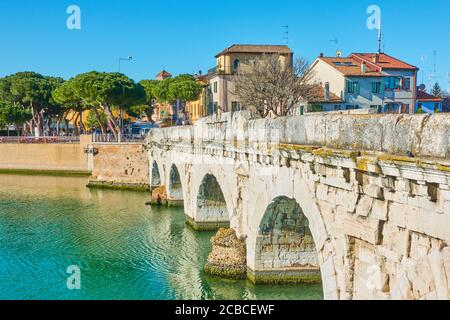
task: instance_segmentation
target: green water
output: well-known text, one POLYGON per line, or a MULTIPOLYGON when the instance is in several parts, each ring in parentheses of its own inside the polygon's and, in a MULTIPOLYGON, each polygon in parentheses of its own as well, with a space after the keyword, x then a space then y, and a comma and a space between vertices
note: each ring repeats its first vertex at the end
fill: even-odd
POLYGON ((98 190, 90 190, 84 187, 88 181, 84 178, 34 177, 9 175, 0 175, 0 299, 220 299, 322 299, 322 286, 255 286, 247 281, 228 281, 206 276, 201 269, 211 248, 209 240, 213 233, 196 233, 185 225, 183 210, 162 208, 155 209, 144 205, 149 196, 145 193, 98 190), (81 290, 67 290, 66 280, 70 275, 65 272, 70 265, 78 265, 81 270, 81 290))

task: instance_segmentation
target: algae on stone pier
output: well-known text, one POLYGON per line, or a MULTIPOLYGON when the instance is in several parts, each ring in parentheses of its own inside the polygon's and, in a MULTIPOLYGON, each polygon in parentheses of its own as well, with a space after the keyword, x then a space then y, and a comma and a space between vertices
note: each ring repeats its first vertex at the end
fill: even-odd
POLYGON ((245 279, 247 274, 246 257, 246 250, 245 241, 237 238, 235 231, 232 229, 221 228, 211 240, 212 244, 212 251, 208 258, 204 269, 207 274, 230 279, 245 279))

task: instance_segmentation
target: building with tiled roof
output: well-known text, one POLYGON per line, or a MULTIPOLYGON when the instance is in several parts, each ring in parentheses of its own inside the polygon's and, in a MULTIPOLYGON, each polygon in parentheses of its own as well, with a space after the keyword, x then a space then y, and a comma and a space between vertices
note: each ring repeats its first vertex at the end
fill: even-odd
POLYGON ((291 50, 288 46, 284 45, 257 45, 239 44, 235 44, 225 49, 216 55, 216 58, 223 55, 234 53, 244 53, 273 54, 292 54, 291 50))
POLYGON ((312 64, 310 70, 313 74, 313 82, 317 83, 324 87, 329 87, 330 92, 341 98, 343 102, 341 108, 346 110, 372 108, 380 112, 399 113, 413 113, 415 108, 417 74, 419 68, 384 53, 354 53, 344 58, 339 54, 334 57, 325 57, 322 53, 312 64))
POLYGON ((420 112, 419 110, 426 113, 433 113, 437 111, 442 112, 443 110, 443 104, 444 100, 443 99, 430 94, 422 90, 417 89, 417 93, 416 102, 415 112, 420 112))
POLYGON ((234 90, 235 76, 239 70, 245 70, 246 67, 263 56, 271 54, 278 55, 282 65, 292 64, 293 60, 293 52, 287 45, 267 45, 235 44, 223 50, 215 56, 216 60, 216 66, 208 71, 208 76, 209 94, 208 113, 224 112, 241 110, 242 108, 238 98, 233 94, 234 90))
POLYGON ((156 75, 156 80, 161 81, 165 79, 173 77, 171 76, 173 75, 165 70, 163 70, 156 75))

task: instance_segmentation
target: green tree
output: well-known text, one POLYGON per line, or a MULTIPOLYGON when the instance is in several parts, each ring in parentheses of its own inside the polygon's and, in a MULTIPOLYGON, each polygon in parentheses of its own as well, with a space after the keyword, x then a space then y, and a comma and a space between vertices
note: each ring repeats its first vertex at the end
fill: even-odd
POLYGON ((198 98, 201 93, 203 87, 193 76, 187 75, 180 75, 173 80, 169 85, 169 96, 173 101, 180 100, 183 102, 196 101, 198 98))
POLYGON ((60 113, 59 105, 52 99, 52 92, 63 83, 64 79, 53 77, 46 77, 40 74, 33 72, 20 72, 13 75, 0 79, 0 97, 1 101, 11 103, 17 103, 23 108, 30 108, 32 116, 30 123, 31 130, 36 126, 41 134, 43 132, 45 115, 49 119, 54 115, 60 113))
POLYGON ((87 118, 87 125, 90 129, 95 128, 100 128, 102 129, 102 133, 104 133, 104 129, 107 125, 107 119, 105 113, 102 111, 95 110, 98 112, 94 112, 93 109, 89 114, 87 118))
POLYGON ((433 87, 432 92, 433 95, 439 98, 442 98, 442 90, 439 84, 439 83, 436 82, 433 87))
POLYGON ((0 123, 3 123, 3 126, 8 126, 13 125, 16 127, 17 135, 20 136, 20 127, 32 118, 32 114, 30 109, 26 109, 16 103, 2 102, 0 105, 0 123))
MULTIPOLYGON (((164 103, 173 103, 177 101, 180 101, 184 103, 197 100, 202 92, 203 86, 191 75, 184 74, 178 76, 174 78, 168 78, 157 83, 152 92, 157 101, 164 103)), ((183 110, 183 113, 186 113, 186 110, 183 110)))
POLYGON ((90 107, 84 104, 81 98, 77 92, 73 81, 70 80, 65 82, 53 91, 52 94, 53 99, 60 105, 60 109, 61 111, 57 123, 58 132, 59 130, 60 122, 66 118, 71 111, 75 114, 72 120, 73 120, 75 124, 80 123, 81 131, 85 133, 87 131, 82 119, 83 112, 89 109, 90 107))
POLYGON ((72 79, 77 93, 84 103, 91 106, 95 109, 98 107, 104 112, 107 118, 108 125, 115 137, 120 133, 120 127, 117 120, 114 116, 112 110, 115 108, 127 111, 132 107, 141 104, 145 102, 145 91, 143 87, 124 75, 119 73, 102 73, 93 71, 79 75, 72 79))
POLYGON ((158 85, 159 81, 155 80, 143 80, 139 83, 143 88, 145 92, 145 102, 144 104, 132 107, 131 110, 133 112, 137 115, 141 115, 145 114, 149 122, 153 122, 152 118, 154 111, 154 105, 157 99, 155 93, 155 91, 158 85))

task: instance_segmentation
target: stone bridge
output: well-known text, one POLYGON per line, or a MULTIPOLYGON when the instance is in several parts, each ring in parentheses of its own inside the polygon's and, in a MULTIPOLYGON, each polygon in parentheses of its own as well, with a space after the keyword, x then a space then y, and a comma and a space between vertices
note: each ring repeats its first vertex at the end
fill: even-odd
POLYGON ((246 111, 201 119, 194 126, 157 129, 151 131, 146 141, 150 167, 150 180, 153 187, 164 186, 171 203, 183 203, 188 223, 198 230, 229 226, 246 242, 248 276, 254 283, 291 281, 298 276, 320 271, 325 299, 449 299, 450 292, 450 116, 441 115, 367 115, 353 116, 320 114, 276 119, 252 119, 246 111))

